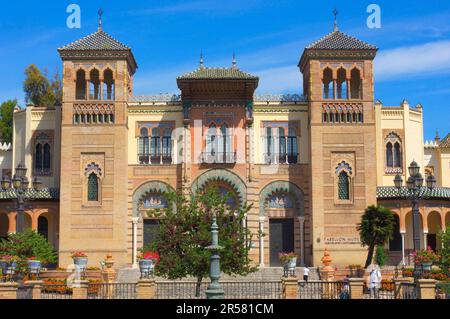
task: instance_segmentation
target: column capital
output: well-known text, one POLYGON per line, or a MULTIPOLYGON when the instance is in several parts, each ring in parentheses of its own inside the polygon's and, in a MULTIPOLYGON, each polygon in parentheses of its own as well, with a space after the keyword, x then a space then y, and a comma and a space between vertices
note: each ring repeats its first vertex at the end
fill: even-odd
POLYGON ((132 223, 135 224, 139 223, 140 219, 140 217, 132 217, 132 223))
POLYGON ((297 217, 299 221, 300 222, 304 222, 305 220, 305 216, 299 216, 297 217))
POLYGON ((259 218, 259 222, 262 223, 265 221, 266 217, 267 216, 260 216, 259 218))

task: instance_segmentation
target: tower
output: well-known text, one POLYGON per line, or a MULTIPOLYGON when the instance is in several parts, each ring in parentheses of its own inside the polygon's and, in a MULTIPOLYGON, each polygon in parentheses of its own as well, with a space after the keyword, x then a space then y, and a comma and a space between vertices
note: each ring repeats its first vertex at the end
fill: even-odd
POLYGON ((61 142, 60 242, 60 265, 64 266, 71 263, 70 255, 72 250, 82 250, 88 254, 90 265, 97 265, 107 252, 112 252, 120 267, 127 263, 127 239, 126 235, 128 218, 127 181, 127 102, 132 90, 132 79, 137 67, 136 62, 130 48, 119 42, 103 31, 100 17, 98 31, 57 50, 63 61, 63 96, 61 142))
POLYGON ((366 249, 361 247, 356 227, 366 207, 376 203, 376 151, 373 80, 373 62, 378 48, 340 32, 335 22, 335 31, 306 47, 300 60, 299 65, 303 78, 304 91, 309 100, 310 134, 310 148, 311 178, 310 182, 311 196, 312 224, 311 236, 314 264, 319 264, 325 248, 329 250, 335 259, 336 264, 347 265, 352 261, 362 263, 366 254, 366 249))

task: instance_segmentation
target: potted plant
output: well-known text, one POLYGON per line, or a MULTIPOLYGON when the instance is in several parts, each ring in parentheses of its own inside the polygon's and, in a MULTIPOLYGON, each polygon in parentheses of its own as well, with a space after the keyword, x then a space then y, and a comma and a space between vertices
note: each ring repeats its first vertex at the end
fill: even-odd
POLYGON ((36 257, 32 256, 27 259, 28 269, 29 273, 32 275, 37 275, 40 273, 41 267, 41 261, 37 260, 36 257))
POLYGON ((432 268, 433 263, 439 261, 440 258, 439 255, 434 252, 431 248, 432 247, 428 247, 426 250, 422 250, 413 252, 412 255, 414 259, 414 263, 417 265, 421 265, 422 269, 425 271, 431 271, 431 266, 432 268))
POLYGON ((298 255, 294 252, 291 252, 287 253, 280 253, 279 256, 280 261, 284 268, 288 270, 289 271, 295 270, 297 263, 297 259, 298 255))
POLYGON ((87 267, 88 262, 88 258, 87 254, 81 251, 74 251, 71 256, 75 265, 81 270, 79 271, 85 271, 87 267))
POLYGON ((141 278, 149 278, 149 277, 153 272, 156 265, 159 262, 160 258, 158 252, 142 251, 138 256, 139 266, 141 274, 141 278))
POLYGON ((19 257, 11 255, 6 255, 2 256, 1 261, 2 274, 11 279, 15 275, 18 263, 20 259, 19 257))

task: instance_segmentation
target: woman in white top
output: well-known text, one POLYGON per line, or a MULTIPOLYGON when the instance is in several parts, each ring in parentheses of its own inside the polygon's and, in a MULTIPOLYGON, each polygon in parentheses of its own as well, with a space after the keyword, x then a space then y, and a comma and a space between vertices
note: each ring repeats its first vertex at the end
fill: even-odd
POLYGON ((370 279, 369 286, 370 290, 371 298, 378 299, 378 291, 381 285, 382 277, 381 278, 381 273, 378 266, 376 265, 372 270, 370 273, 369 277, 370 279))

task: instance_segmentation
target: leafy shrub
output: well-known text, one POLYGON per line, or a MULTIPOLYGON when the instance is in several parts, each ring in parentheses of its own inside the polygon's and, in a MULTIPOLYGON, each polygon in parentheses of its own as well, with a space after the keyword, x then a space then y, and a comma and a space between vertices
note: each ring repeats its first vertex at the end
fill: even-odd
POLYGON ((43 236, 32 230, 27 230, 17 234, 9 234, 7 239, 3 239, 0 243, 0 255, 9 255, 16 256, 22 260, 22 263, 26 263, 26 260, 31 257, 35 257, 36 260, 40 260, 44 264, 53 263, 57 262, 57 255, 54 249, 43 236))
POLYGON ((381 267, 385 265, 388 259, 388 257, 382 245, 377 245, 375 256, 375 259, 374 257, 376 264, 377 264, 381 267))

